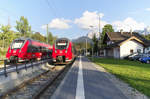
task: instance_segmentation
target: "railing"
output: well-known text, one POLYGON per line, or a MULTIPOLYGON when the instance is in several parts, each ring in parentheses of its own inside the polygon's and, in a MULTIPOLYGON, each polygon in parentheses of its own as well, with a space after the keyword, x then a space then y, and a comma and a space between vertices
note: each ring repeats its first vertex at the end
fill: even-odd
POLYGON ((24 64, 18 64, 16 63, 12 64, 8 64, 7 60, 0 60, 0 61, 4 61, 4 65, 3 69, 0 70, 0 75, 5 75, 6 78, 8 75, 8 73, 12 72, 16 72, 19 73, 19 71, 25 69, 27 71, 28 68, 32 67, 33 70, 34 66, 39 65, 41 65, 47 62, 52 61, 52 59, 50 58, 45 58, 47 59, 43 59, 39 61, 26 61, 26 59, 24 64))

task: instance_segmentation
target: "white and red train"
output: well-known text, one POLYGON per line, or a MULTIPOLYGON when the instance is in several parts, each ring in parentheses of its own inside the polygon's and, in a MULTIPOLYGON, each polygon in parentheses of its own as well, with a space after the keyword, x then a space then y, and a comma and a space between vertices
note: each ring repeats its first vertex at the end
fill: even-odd
POLYGON ((51 57, 52 50, 52 46, 48 44, 42 43, 38 41, 33 40, 29 38, 17 38, 19 39, 15 39, 9 47, 7 52, 6 57, 9 62, 17 62, 27 60, 31 60, 35 59, 39 60, 39 59, 51 57))
POLYGON ((53 49, 52 54, 53 62, 56 63, 68 63, 74 60, 76 51, 73 45, 73 44, 69 39, 65 38, 61 38, 57 39, 53 45, 53 49))

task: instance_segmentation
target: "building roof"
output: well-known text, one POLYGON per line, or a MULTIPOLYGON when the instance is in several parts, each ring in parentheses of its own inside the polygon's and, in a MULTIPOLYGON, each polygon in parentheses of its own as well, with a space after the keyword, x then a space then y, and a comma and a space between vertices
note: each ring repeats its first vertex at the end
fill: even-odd
POLYGON ((146 46, 150 46, 150 41, 145 39, 143 36, 138 33, 134 32, 130 33, 132 32, 110 32, 106 33, 106 34, 104 38, 106 38, 108 35, 108 38, 114 43, 110 45, 110 47, 119 46, 119 45, 127 40, 131 40, 131 39, 135 40, 139 42, 139 40, 141 44, 141 41, 143 45, 146 46))

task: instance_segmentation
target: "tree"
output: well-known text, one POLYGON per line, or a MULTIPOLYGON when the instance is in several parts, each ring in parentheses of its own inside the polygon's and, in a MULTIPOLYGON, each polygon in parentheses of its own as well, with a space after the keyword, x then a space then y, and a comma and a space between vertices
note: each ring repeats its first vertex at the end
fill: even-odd
POLYGON ((97 40, 95 33, 92 39, 93 41, 93 49, 94 53, 97 53, 98 49, 98 38, 97 40))
POLYGON ((15 35, 14 31, 10 30, 11 29, 10 25, 5 25, 7 26, 2 25, 0 29, 1 31, 0 37, 1 41, 1 43, 3 46, 4 47, 5 47, 10 44, 13 40, 14 38, 15 40, 15 35))
POLYGON ((22 36, 27 37, 29 37, 30 36, 32 32, 31 31, 31 27, 28 22, 27 18, 26 18, 23 16, 21 16, 19 21, 16 21, 16 25, 17 23, 16 28, 19 32, 20 32, 22 36))
POLYGON ((42 42, 46 42, 46 37, 42 35, 38 32, 37 32, 33 34, 31 38, 42 42))
MULTIPOLYGON (((31 38, 35 40, 36 40, 47 43, 47 37, 46 37, 42 35, 40 34, 42 33, 36 32, 33 34, 32 34, 31 38)), ((58 38, 54 36, 53 36, 51 32, 49 32, 48 35, 48 44, 52 44, 50 45, 54 44, 54 41, 58 38)))
POLYGON ((145 39, 150 40, 150 34, 143 36, 145 39))
POLYGON ((103 45, 102 43, 104 39, 105 34, 108 32, 114 32, 114 30, 112 26, 113 25, 107 24, 103 27, 102 32, 102 34, 100 39, 101 39, 100 43, 100 47, 104 46, 103 45))
POLYGON ((52 45, 57 38, 58 37, 53 36, 51 32, 49 32, 48 35, 48 43, 52 45))
POLYGON ((97 41, 96 35, 94 34, 92 39, 94 43, 97 41))
MULTIPOLYGON (((82 53, 83 52, 84 53, 86 46, 85 42, 80 42, 76 43, 78 42, 73 42, 75 48, 77 52, 82 53)), ((90 50, 91 46, 91 45, 88 41, 87 43, 87 50, 90 50)))

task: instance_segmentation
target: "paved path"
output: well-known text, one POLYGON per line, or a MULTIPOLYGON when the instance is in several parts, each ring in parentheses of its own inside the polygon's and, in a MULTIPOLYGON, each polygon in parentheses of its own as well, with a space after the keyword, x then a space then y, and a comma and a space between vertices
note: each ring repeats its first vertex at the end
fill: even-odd
POLYGON ((64 79, 56 90, 51 98, 54 99, 128 99, 121 92, 107 77, 106 79, 105 72, 101 72, 95 68, 91 62, 89 62, 87 58, 83 57, 79 57, 79 59, 78 57, 72 67, 67 74, 64 79))

